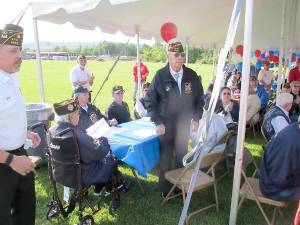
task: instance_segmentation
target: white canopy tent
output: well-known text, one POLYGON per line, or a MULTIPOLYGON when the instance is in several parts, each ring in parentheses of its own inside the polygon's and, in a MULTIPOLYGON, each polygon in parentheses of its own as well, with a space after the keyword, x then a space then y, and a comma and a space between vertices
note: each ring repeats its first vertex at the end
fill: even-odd
MULTIPOLYGON (((58 24, 70 22, 76 27, 84 29, 94 29, 98 26, 103 32, 112 33, 120 31, 126 35, 132 36, 136 34, 142 38, 148 39, 153 38, 160 41, 160 26, 166 22, 171 22, 175 23, 179 30, 178 38, 184 40, 188 40, 189 44, 200 47, 210 47, 215 46, 220 47, 224 45, 228 26, 234 2, 233 0, 220 1, 198 0, 181 1, 173 0, 109 0, 57 0, 46 2, 35 2, 31 3, 34 20, 42 20, 58 24)), ((237 195, 240 182, 240 175, 242 152, 242 147, 244 143, 245 129, 245 119, 247 100, 250 51, 256 49, 279 49, 280 45, 281 53, 290 51, 300 46, 300 5, 299 0, 262 0, 256 1, 254 5, 252 0, 246 0, 246 22, 244 13, 242 13, 235 38, 235 43, 244 43, 243 74, 240 115, 235 174, 231 215, 230 220, 230 225, 235 224, 236 219, 237 199, 237 195), (245 38, 243 34, 245 30, 245 38)), ((37 28, 36 30, 36 39, 38 43, 37 28)), ((42 76, 40 74, 42 88, 42 76)))

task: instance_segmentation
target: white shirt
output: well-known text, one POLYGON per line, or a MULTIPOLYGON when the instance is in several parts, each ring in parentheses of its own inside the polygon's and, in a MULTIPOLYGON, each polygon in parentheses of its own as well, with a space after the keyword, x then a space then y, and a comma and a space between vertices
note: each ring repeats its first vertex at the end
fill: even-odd
MULTIPOLYGON (((273 75, 272 71, 267 71, 263 69, 261 70, 260 71, 258 75, 258 79, 259 81, 262 80, 268 85, 270 85, 273 79, 273 75)), ((261 84, 263 83, 258 82, 261 84)))
MULTIPOLYGON (((271 123, 274 129, 275 133, 276 134, 289 125, 289 124, 283 116, 278 116, 274 118, 271 121, 271 123)), ((281 106, 277 105, 277 107, 278 107, 285 113, 288 118, 289 118, 289 112, 288 112, 283 108, 281 106)))
POLYGON ((136 106, 134 106, 137 113, 141 118, 144 117, 148 116, 147 115, 147 111, 143 105, 140 100, 138 100, 135 105, 136 106))
MULTIPOLYGON (((87 81, 91 78, 92 74, 91 74, 90 70, 88 70, 85 66, 83 69, 78 65, 74 67, 73 67, 70 72, 70 80, 73 86, 73 88, 77 87, 73 85, 74 82, 81 81, 87 81)), ((88 83, 82 86, 86 87, 89 91, 90 89, 90 84, 88 83)))
POLYGON ((177 83, 179 89, 180 95, 181 93, 181 86, 183 73, 183 69, 182 66, 179 72, 174 71, 171 67, 170 65, 169 68, 169 69, 172 76, 177 83), (178 79, 177 81, 176 74, 178 74, 178 79))
MULTIPOLYGON (((228 129, 225 122, 221 116, 215 113, 213 113, 208 131, 206 138, 206 143, 205 147, 208 148, 212 147, 212 146, 220 140, 228 131, 228 129)), ((203 128, 205 124, 207 115, 207 111, 204 111, 203 115, 199 122, 199 127, 197 132, 196 139, 197 140, 194 139, 193 142, 195 144, 197 143, 199 139, 203 142, 203 136, 201 135, 201 131, 203 128)), ((221 144, 216 146, 215 147, 212 151, 213 152, 217 152, 221 153, 225 151, 224 150, 226 146, 225 144, 221 144)), ((195 137, 191 137, 194 138, 195 138, 195 137)))
POLYGON ((0 69, 0 150, 14 150, 22 146, 25 142, 27 134, 27 127, 26 108, 21 91, 19 87, 18 79, 16 74, 9 74, 0 69))

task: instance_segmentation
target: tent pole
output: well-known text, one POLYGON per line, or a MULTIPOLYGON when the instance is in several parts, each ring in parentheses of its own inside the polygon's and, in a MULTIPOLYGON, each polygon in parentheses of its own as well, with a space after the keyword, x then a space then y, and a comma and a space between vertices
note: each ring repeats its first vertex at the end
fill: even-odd
MULTIPOLYGON (((281 28, 280 43, 279 60, 279 66, 277 83, 276 100, 276 101, 279 99, 277 99, 280 92, 280 88, 284 77, 283 72, 283 55, 285 48, 284 50, 285 38, 285 32, 286 14, 286 6, 287 8, 286 0, 283 0, 282 3, 282 11, 281 28)), ((287 56, 286 57, 287 59, 287 56)))
POLYGON ((242 164, 244 144, 246 123, 246 118, 248 91, 249 85, 250 63, 251 52, 252 34, 253 10, 254 0, 246 0, 245 17, 244 40, 243 46, 244 46, 243 58, 242 77, 241 97, 239 117, 238 129, 237 142, 236 155, 235 162, 234 175, 232 195, 231 203, 230 218, 229 225, 235 225, 236 223, 239 195, 240 184, 242 164))
POLYGON ((213 47, 213 65, 212 78, 215 74, 215 72, 216 62, 215 64, 216 60, 216 45, 214 42, 213 47))
POLYGON ((186 49, 185 52, 186 50, 186 60, 185 63, 187 67, 188 63, 189 57, 188 58, 189 50, 189 40, 187 36, 186 39, 186 47, 185 45, 186 49))
POLYGON ((39 39, 38 32, 37 19, 35 18, 33 18, 33 25, 34 33, 36 48, 36 60, 38 73, 40 85, 40 99, 43 104, 45 101, 44 84, 43 77, 42 66, 40 54, 40 50, 39 39))
POLYGON ((142 97, 141 96, 141 67, 140 63, 141 65, 140 52, 140 45, 139 40, 140 42, 139 28, 140 27, 136 26, 136 43, 137 55, 136 64, 137 62, 137 66, 138 72, 137 70, 138 78, 138 98, 142 97))

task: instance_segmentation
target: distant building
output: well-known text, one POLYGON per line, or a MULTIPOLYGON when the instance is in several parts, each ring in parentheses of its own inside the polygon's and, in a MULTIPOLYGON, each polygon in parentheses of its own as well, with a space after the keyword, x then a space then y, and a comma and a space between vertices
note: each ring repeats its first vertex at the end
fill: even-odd
MULTIPOLYGON (((40 52, 41 59, 46 60, 67 60, 76 59, 78 54, 66 52, 40 52)), ((35 59, 36 57, 36 52, 26 52, 22 54, 23 59, 35 59)))

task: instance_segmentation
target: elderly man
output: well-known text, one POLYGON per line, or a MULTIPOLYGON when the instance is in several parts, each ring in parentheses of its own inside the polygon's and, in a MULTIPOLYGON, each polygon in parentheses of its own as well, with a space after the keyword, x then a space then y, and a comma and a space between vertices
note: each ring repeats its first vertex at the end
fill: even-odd
POLYGON ((300 164, 299 160, 300 142, 300 126, 299 121, 298 123, 294 123, 286 127, 280 132, 266 145, 263 158, 261 161, 260 170, 260 188, 263 194, 268 197, 275 200, 286 201, 300 201, 300 164))
POLYGON ((90 126, 95 123, 102 118, 106 119, 109 125, 114 126, 118 124, 117 120, 113 118, 112 120, 108 120, 100 111, 96 106, 90 103, 89 102, 89 93, 88 89, 82 86, 78 86, 78 87, 74 89, 74 95, 77 100, 78 100, 79 104, 79 111, 80 115, 78 125, 79 128, 85 131, 90 126))
POLYGON ((289 112, 292 106, 293 101, 293 97, 291 94, 287 93, 282 93, 278 96, 277 100, 276 105, 271 107, 269 111, 265 114, 263 124, 262 126, 264 134, 269 142, 273 136, 274 136, 278 133, 284 128, 288 126, 291 122, 290 118, 289 117, 289 112))
POLYGON ((203 89, 200 80, 195 71, 183 65, 185 59, 185 55, 182 43, 180 41, 172 40, 167 45, 168 64, 163 68, 158 70, 152 82, 145 98, 145 103, 148 114, 156 126, 156 131, 160 138, 160 158, 159 167, 160 171, 159 180, 159 186, 163 196, 167 194, 170 188, 170 184, 164 179, 164 173, 169 170, 174 169, 173 164, 175 164, 175 168, 182 167, 182 158, 187 152, 187 146, 190 134, 190 125, 193 131, 198 130, 198 122, 202 115, 204 102, 203 89))
MULTIPOLYGON (((81 54, 77 56, 77 65, 70 70, 70 80, 73 86, 73 90, 74 89, 79 86, 82 86, 86 88, 90 91, 91 91, 91 87, 93 83, 94 77, 92 73, 86 67, 87 60, 86 59, 85 55, 81 54)), ((89 101, 91 101, 91 95, 89 92, 89 101)))
POLYGON ((300 58, 298 58, 296 62, 296 67, 291 70, 290 71, 288 77, 288 82, 290 83, 294 81, 299 81, 300 83, 300 58))
POLYGON ((79 120, 79 116, 78 103, 72 99, 54 104, 54 109, 57 115, 57 126, 50 128, 50 135, 53 137, 62 131, 68 128, 73 128, 76 132, 76 137, 78 141, 80 152, 80 156, 82 164, 81 172, 82 176, 82 181, 85 185, 100 184, 106 183, 109 179, 112 173, 116 167, 116 162, 112 158, 110 147, 108 143, 107 138, 102 137, 96 141, 91 137, 87 135, 87 133, 76 127, 79 120))
POLYGON ((17 76, 21 65, 21 54, 23 34, 23 29, 19 26, 11 24, 7 24, 0 32, 0 121, 0 187, 0 220, 2 225, 31 225, 35 224, 35 205, 34 164, 28 157, 24 145, 26 138, 32 141, 33 148, 40 144, 40 137, 35 133, 27 131, 26 111, 23 97, 19 85, 17 76))

